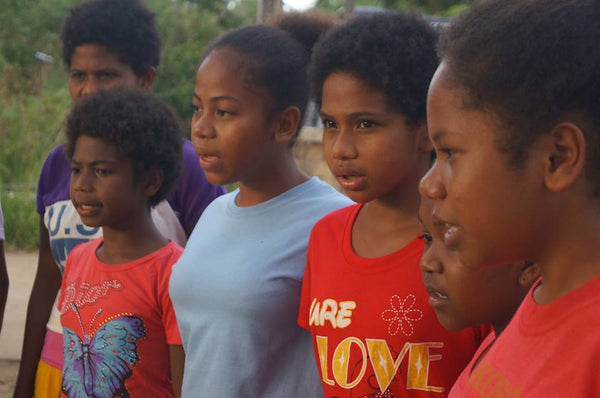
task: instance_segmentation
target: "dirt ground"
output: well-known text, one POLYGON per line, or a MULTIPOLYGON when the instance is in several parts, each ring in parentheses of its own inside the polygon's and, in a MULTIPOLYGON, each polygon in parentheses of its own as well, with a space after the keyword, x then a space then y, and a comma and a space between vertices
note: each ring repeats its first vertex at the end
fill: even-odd
POLYGON ((15 360, 8 360, 2 359, 0 362, 0 398, 8 398, 12 397, 12 395, 16 379, 19 363, 19 361, 15 360))
POLYGON ((12 396, 18 369, 21 351, 27 304, 37 265, 37 253, 16 252, 6 252, 6 259, 10 284, 0 339, 0 398, 8 398, 12 396))

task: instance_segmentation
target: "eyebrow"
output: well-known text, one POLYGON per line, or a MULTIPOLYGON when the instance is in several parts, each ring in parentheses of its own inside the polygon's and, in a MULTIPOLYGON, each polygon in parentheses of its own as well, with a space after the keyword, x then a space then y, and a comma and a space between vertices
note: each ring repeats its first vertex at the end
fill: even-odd
MULTIPOLYGON (((223 100, 227 100, 234 101, 240 103, 242 102, 238 99, 234 97, 228 96, 218 96, 210 99, 211 102, 215 102, 223 100)), ((201 100, 199 96, 194 92, 193 95, 193 97, 199 100, 201 100)))
MULTIPOLYGON (((101 164, 106 164, 115 163, 119 161, 117 160, 105 160, 101 159, 99 160, 95 160, 88 164, 94 166, 101 164)), ((83 162, 73 159, 72 158, 70 164, 82 164, 83 162)))
MULTIPOLYGON (((351 113, 348 117, 349 119, 353 119, 363 117, 384 117, 388 115, 385 113, 377 113, 360 111, 359 112, 351 113)), ((332 117, 325 112, 321 111, 322 112, 319 112, 322 117, 326 117, 330 118, 332 117)))
POLYGON ((446 132, 442 131, 437 131, 433 133, 430 133, 430 139, 433 141, 437 141, 444 140, 442 139, 446 136, 446 132))

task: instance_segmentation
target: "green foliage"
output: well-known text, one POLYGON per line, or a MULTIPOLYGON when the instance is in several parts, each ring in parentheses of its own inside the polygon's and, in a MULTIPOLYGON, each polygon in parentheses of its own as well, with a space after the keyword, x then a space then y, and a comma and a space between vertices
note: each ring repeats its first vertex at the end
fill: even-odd
MULTIPOLYGON (((429 15, 454 16, 473 2, 473 0, 355 0, 356 6, 374 6, 381 7, 385 9, 390 9, 413 10, 429 15)), ((326 9, 332 11, 339 11, 344 5, 344 0, 317 0, 314 7, 326 9)))
MULTIPOLYGON (((32 250, 37 245, 39 216, 35 210, 35 187, 40 170, 47 153, 63 140, 64 119, 69 110, 71 102, 67 86, 67 75, 61 60, 60 29, 67 10, 78 0, 0 0, 0 102, 0 188, 0 195, 4 213, 8 247, 32 250), (53 63, 42 63, 34 57, 37 50, 53 56, 53 63)), ((194 87, 195 73, 201 56, 208 43, 226 29, 253 22, 256 14, 255 2, 246 0, 146 0, 148 5, 157 15, 157 23, 163 43, 162 57, 154 92, 171 104, 184 120, 191 116, 189 105, 194 87)))
POLYGON ((38 242, 39 216, 36 210, 36 204, 35 191, 27 187, 21 187, 17 186, 16 189, 0 189, 0 201, 2 205, 3 212, 6 241, 5 249, 10 249, 33 250, 37 248, 38 242))

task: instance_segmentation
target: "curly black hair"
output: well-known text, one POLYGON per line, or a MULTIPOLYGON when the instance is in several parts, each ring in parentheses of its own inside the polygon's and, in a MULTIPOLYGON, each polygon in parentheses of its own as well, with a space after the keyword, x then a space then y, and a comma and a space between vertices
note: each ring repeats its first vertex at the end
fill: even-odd
POLYGON ((169 106, 157 97, 145 91, 118 88, 107 90, 101 90, 76 102, 67 119, 65 153, 68 159, 72 159, 78 137, 84 135, 101 139, 116 145, 122 154, 133 161, 137 178, 141 178, 147 170, 160 169, 163 174, 163 183, 159 190, 150 198, 150 204, 155 205, 167 197, 180 175, 182 166, 182 138, 179 121, 169 106))
MULTIPOLYGON (((209 46, 201 59, 205 59, 211 52, 225 48, 231 49, 239 55, 237 70, 249 87, 260 87, 266 89, 270 97, 267 101, 269 115, 273 116, 290 106, 298 107, 303 117, 308 101, 308 85, 306 73, 310 51, 289 33, 276 27, 264 25, 253 25, 233 30, 220 37, 209 46)), ((296 134, 290 143, 291 147, 301 127, 299 123, 296 134)), ((310 42, 304 44, 311 47, 310 42)))
POLYGON ((333 28, 318 41, 314 48, 309 69, 309 77, 315 102, 321 107, 322 86, 327 77, 336 72, 350 73, 366 83, 374 89, 382 91, 388 99, 389 105, 406 116, 409 124, 413 125, 424 121, 426 117, 426 100, 429 83, 438 65, 438 58, 435 50, 437 34, 430 24, 417 15, 394 12, 385 12, 352 19, 342 25, 333 28))
POLYGON ((160 59, 161 43, 155 21, 155 14, 149 10, 141 0, 89 0, 74 6, 70 11, 63 24, 61 35, 63 63, 70 68, 72 55, 76 47, 85 44, 97 44, 105 47, 123 62, 130 66, 136 75, 140 77, 151 67, 158 67, 160 59))
POLYGON ((498 149, 506 153, 508 163, 517 168, 525 163, 532 144, 543 134, 561 121, 570 121, 582 128, 586 139, 586 176, 593 182, 596 196, 600 196, 600 140, 598 136, 600 124, 600 13, 600 3, 596 0, 497 0, 477 3, 452 23, 440 40, 440 54, 446 67, 445 75, 447 82, 460 88, 466 94, 465 106, 488 111, 495 115, 503 131, 502 137, 498 137, 498 149))

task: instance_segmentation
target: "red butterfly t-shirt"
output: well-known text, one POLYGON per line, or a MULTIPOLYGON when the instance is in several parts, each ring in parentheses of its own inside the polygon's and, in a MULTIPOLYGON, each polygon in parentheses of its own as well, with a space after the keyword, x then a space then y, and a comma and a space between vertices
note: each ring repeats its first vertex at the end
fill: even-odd
POLYGON ((104 240, 100 238, 75 247, 68 256, 58 303, 63 328, 64 356, 62 391, 63 397, 93 396, 136 396, 173 397, 169 360, 169 345, 182 345, 168 290, 168 284, 172 266, 180 256, 183 249, 173 242, 146 256, 125 264, 110 265, 100 262, 95 253, 104 240))

